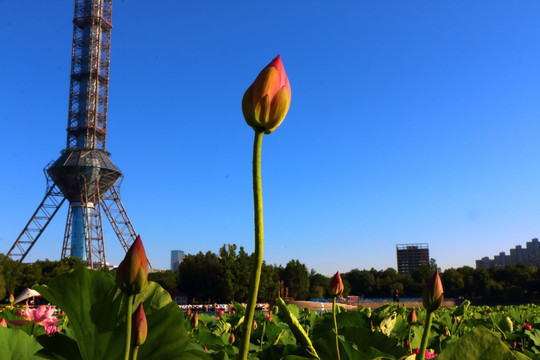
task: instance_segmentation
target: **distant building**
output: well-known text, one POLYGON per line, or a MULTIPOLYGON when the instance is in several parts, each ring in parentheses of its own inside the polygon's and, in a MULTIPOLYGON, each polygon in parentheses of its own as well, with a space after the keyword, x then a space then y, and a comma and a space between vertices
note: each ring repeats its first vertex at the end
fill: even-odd
POLYGON ((177 271, 179 266, 183 259, 185 255, 184 251, 178 250, 172 250, 171 253, 171 270, 173 271, 177 271))
POLYGON ((476 269, 487 269, 491 267, 503 267, 507 265, 511 265, 514 266, 520 263, 529 266, 533 266, 540 267, 540 244, 537 238, 533 238, 531 241, 526 243, 526 247, 524 248, 520 245, 514 246, 516 247, 510 250, 510 255, 506 255, 505 252, 500 252, 499 255, 495 255, 493 259, 489 259, 488 257, 484 257, 480 260, 476 260, 476 269))
POLYGON ((403 274, 410 274, 416 269, 422 265, 429 265, 429 249, 427 243, 419 243, 415 244, 396 244, 398 273, 403 274))
POLYGON ((174 292, 170 294, 173 301, 175 302, 179 305, 188 305, 188 301, 187 294, 180 292, 174 292))

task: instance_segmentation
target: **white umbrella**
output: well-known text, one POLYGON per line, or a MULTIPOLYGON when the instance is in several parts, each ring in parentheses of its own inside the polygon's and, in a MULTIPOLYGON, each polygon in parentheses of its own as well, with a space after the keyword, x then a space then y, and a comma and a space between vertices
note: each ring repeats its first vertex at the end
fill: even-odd
POLYGON ((15 298, 14 302, 15 304, 23 301, 31 297, 36 297, 40 296, 39 292, 36 291, 32 289, 26 288, 15 298))

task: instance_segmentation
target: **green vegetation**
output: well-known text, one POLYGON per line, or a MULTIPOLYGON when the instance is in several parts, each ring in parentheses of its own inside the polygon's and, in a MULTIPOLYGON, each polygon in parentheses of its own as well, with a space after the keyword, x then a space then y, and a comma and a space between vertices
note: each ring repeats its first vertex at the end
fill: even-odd
MULTIPOLYGON (((149 280, 159 283, 168 293, 181 292, 187 294, 190 302, 206 303, 235 301, 245 302, 248 290, 250 265, 253 258, 240 248, 233 244, 222 245, 217 254, 210 252, 186 256, 180 266, 178 272, 166 271, 149 274, 149 280)), ((475 304, 519 304, 540 301, 540 272, 538 268, 519 264, 514 267, 483 269, 475 269, 466 266, 441 272, 446 298, 468 298, 475 304)), ((298 300, 314 298, 330 298, 328 291, 329 278, 312 270, 308 272, 304 264, 295 259, 282 266, 263 264, 258 301, 271 302, 279 295, 283 297, 292 297, 298 300)), ((420 297, 424 286, 437 265, 433 263, 429 266, 422 267, 410 275, 400 275, 392 267, 385 270, 363 270, 355 269, 341 274, 344 284, 344 295, 356 295, 368 298, 392 297, 393 290, 398 289, 402 297, 420 297)), ((10 293, 17 294, 25 288, 38 284, 47 284, 56 275, 79 266, 83 266, 79 259, 72 258, 55 261, 44 260, 29 264, 15 262, 5 255, 0 254, 0 299, 6 299, 10 293)))

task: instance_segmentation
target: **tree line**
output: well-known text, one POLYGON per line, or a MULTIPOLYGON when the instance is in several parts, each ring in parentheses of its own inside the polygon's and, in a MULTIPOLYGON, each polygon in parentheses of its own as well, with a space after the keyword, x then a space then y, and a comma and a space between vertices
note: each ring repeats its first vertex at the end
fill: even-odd
MULTIPOLYGON (((249 287, 251 265, 254 260, 253 256, 245 252, 244 248, 233 244, 224 244, 216 254, 210 251, 185 256, 177 272, 169 271, 149 273, 149 280, 156 282, 171 293, 185 293, 190 303, 239 302, 245 302, 249 287)), ((440 273, 446 298, 457 298, 462 297, 478 303, 522 303, 540 300, 540 270, 536 267, 520 264, 503 268, 475 269, 467 266, 447 269, 440 273)), ((422 266, 409 275, 400 274, 394 269, 378 270, 374 269, 366 270, 354 269, 341 274, 344 285, 344 296, 354 295, 366 298, 389 298, 397 288, 402 297, 420 297, 425 284, 438 267, 433 259, 429 265, 422 266)), ((297 259, 292 259, 284 266, 263 264, 259 295, 259 302, 272 302, 277 296, 293 298, 299 300, 330 297, 327 291, 330 278, 307 267, 297 259)), ((68 258, 58 261, 37 261, 31 264, 25 264, 15 261, 0 253, 0 299, 6 299, 10 293, 17 294, 27 287, 31 287, 35 284, 46 284, 56 275, 84 264, 77 258, 68 258)))

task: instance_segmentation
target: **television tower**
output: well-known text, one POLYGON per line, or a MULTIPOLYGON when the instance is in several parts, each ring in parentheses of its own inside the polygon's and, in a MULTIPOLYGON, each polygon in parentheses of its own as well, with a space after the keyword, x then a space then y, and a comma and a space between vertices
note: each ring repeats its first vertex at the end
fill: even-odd
POLYGON ((106 137, 110 48, 112 0, 75 0, 75 6, 68 119, 66 147, 56 161, 49 163, 44 170, 47 181, 46 193, 44 198, 9 251, 8 256, 22 262, 66 199, 69 203, 69 207, 62 249, 61 258, 72 256, 82 259, 90 268, 106 266, 105 249, 102 226, 102 209, 126 252, 136 237, 136 233, 120 199, 119 190, 123 176, 119 169, 114 165, 105 149, 106 137))

